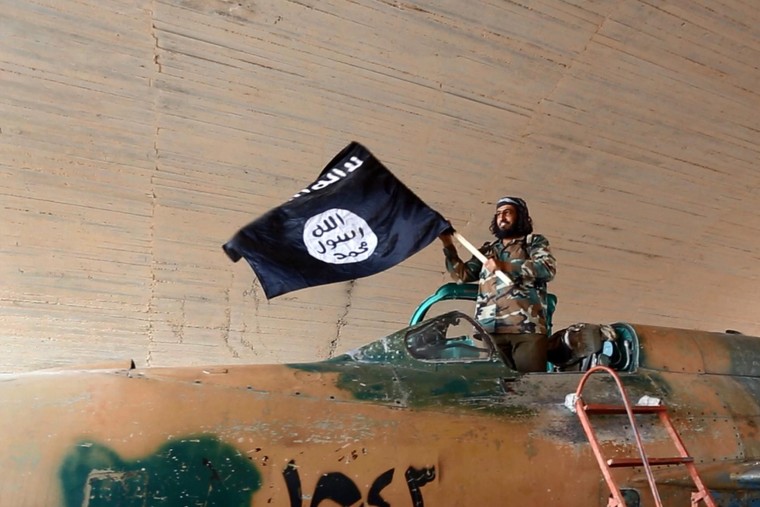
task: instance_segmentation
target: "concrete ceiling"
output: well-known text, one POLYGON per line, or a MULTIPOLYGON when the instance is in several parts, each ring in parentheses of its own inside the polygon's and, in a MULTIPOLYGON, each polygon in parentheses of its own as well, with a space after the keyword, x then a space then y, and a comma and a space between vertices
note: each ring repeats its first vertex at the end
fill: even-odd
POLYGON ((446 217, 473 243, 485 241, 494 201, 503 194, 522 195, 529 204, 537 230, 549 238, 560 268, 550 289, 560 297, 554 328, 576 322, 629 322, 713 330, 735 329, 760 336, 760 219, 757 201, 760 184, 760 11, 748 0, 695 1, 574 0, 506 1, 231 1, 0 0, 0 83, 0 275, 1 372, 132 359, 139 365, 305 361, 330 357, 403 327, 417 303, 447 280, 437 243, 388 271, 368 278, 295 292, 267 301, 252 271, 243 263, 231 264, 219 247, 239 228, 312 182, 325 164, 352 139, 363 143, 417 194, 446 217))

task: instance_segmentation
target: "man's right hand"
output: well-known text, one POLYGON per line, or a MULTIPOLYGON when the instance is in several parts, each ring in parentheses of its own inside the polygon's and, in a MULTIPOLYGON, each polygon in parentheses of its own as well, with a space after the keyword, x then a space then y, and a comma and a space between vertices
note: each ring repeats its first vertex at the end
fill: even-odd
POLYGON ((455 230, 451 224, 448 220, 449 227, 440 234, 439 237, 445 247, 454 247, 453 238, 453 234, 455 230))
POLYGON ((453 246, 453 235, 449 232, 445 232, 441 234, 440 233, 439 238, 442 242, 444 246, 444 247, 453 246))

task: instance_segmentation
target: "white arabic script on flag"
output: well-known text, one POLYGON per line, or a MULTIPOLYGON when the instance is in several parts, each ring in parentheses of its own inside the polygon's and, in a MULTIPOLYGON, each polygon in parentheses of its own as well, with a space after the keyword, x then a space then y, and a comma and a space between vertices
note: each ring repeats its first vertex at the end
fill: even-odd
POLYGON ((378 242, 378 238, 364 219, 348 210, 338 208, 334 208, 313 216, 305 222, 303 240, 311 256, 322 261, 333 264, 345 264, 359 262, 367 259, 376 249, 378 242))

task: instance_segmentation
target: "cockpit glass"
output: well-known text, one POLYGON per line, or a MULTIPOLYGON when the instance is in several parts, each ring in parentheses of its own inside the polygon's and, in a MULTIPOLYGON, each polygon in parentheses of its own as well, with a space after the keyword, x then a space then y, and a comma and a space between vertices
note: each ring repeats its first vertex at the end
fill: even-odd
POLYGON ((406 345, 409 352, 415 359, 439 362, 460 362, 487 361, 492 358, 494 351, 490 337, 476 322, 466 315, 457 311, 441 315, 410 331, 406 336, 406 345))

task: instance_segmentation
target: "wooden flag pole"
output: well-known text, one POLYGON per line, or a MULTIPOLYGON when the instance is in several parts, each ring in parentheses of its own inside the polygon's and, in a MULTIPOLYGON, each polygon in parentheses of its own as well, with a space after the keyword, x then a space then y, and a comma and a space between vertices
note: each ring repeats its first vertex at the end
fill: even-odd
MULTIPOLYGON (((453 235, 461 245, 465 247, 469 251, 479 260, 484 264, 486 263, 487 259, 483 254, 460 234, 454 230, 453 235)), ((501 279, 504 283, 508 285, 512 285, 513 283, 506 274, 499 270, 495 270, 495 275, 501 279)))

